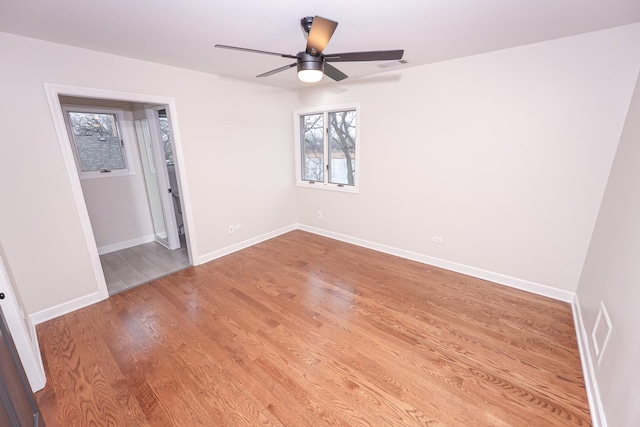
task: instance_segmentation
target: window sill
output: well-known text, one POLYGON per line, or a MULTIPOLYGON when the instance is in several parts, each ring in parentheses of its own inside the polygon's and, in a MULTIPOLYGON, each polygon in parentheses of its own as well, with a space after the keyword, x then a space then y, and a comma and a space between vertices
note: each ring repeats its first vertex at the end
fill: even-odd
POLYGON ((135 175, 134 171, 128 170, 113 170, 110 172, 103 173, 101 172, 81 172, 79 175, 80 180, 93 179, 112 178, 130 176, 135 175))
POLYGON ((340 186, 336 184, 328 184, 316 182, 312 184, 308 182, 304 181, 300 182, 300 181, 296 183, 298 187, 305 188, 320 190, 340 192, 346 193, 357 194, 359 191, 357 186, 340 186))

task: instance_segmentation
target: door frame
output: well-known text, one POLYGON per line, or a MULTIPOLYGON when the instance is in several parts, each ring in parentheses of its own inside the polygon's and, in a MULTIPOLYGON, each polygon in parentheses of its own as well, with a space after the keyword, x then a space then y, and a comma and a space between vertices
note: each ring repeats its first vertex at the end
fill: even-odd
POLYGON ((45 374, 35 329, 32 323, 27 320, 15 296, 3 259, 0 256, 0 292, 4 293, 5 297, 1 303, 4 316, 7 322, 7 326, 11 334, 19 357, 33 393, 45 387, 46 380, 45 374), (32 330, 29 334, 29 326, 32 330))
POLYGON ((165 105, 171 113, 169 117, 171 129, 174 135, 173 141, 174 159, 178 184, 181 196, 181 206, 183 214, 186 241, 190 265, 196 265, 199 256, 195 239, 194 224, 189 190, 186 177, 183 152, 178 123, 175 98, 169 97, 143 94, 49 83, 44 83, 45 90, 66 170, 85 240, 98 290, 100 301, 109 297, 103 270, 101 265, 98 251, 78 173, 69 138, 59 97, 64 96, 71 96, 121 101, 157 105, 165 105))

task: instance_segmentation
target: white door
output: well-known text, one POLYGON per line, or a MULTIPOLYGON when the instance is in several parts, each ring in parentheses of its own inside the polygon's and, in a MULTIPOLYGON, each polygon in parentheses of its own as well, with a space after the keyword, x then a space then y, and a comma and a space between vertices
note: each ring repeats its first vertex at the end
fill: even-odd
POLYGON ((180 237, 177 215, 176 203, 179 207, 179 201, 176 186, 172 187, 168 168, 173 166, 172 158, 173 156, 173 145, 171 139, 170 128, 167 133, 161 130, 161 120, 159 112, 167 112, 167 106, 155 106, 146 109, 147 122, 156 169, 162 207, 165 219, 166 232, 168 241, 168 249, 173 250, 180 248, 180 237))
MULTIPOLYGON (((46 381, 43 365, 35 332, 35 328, 31 327, 32 336, 29 332, 26 321, 22 314, 20 307, 17 301, 4 264, 0 257, 0 304, 10 332, 30 385, 34 393, 43 388, 46 381)), ((6 363, 3 359, 2 363, 6 363)))
POLYGON ((142 167, 149 203, 154 231, 155 241, 168 248, 169 244, 165 217, 162 204, 162 196, 157 175, 156 161, 151 141, 147 119, 135 120, 135 126, 139 150, 142 163, 142 167))

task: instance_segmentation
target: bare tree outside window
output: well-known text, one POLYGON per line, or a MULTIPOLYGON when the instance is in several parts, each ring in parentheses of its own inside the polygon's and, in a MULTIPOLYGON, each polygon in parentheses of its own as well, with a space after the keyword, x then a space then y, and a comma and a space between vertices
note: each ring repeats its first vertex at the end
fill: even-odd
POLYGON ((324 127, 323 114, 313 114, 309 115, 300 116, 301 142, 302 155, 303 159, 302 166, 302 180, 315 181, 324 182, 324 127))
POLYGON ((330 124, 329 127, 329 183, 354 185, 356 138, 356 111, 350 110, 351 111, 332 112, 328 115, 330 124))
POLYGON ((171 142, 171 134, 169 122, 165 110, 159 110, 159 120, 160 130, 164 151, 165 159, 167 164, 174 164, 173 152, 171 142))
POLYGON ((77 136, 100 136, 108 137, 117 136, 117 131, 116 126, 115 115, 111 114, 85 113, 75 112, 71 112, 69 113, 73 134, 77 136))
POLYGON ((119 135, 115 114, 69 112, 69 120, 73 137, 75 142, 82 172, 118 170, 127 168, 121 139, 119 135))

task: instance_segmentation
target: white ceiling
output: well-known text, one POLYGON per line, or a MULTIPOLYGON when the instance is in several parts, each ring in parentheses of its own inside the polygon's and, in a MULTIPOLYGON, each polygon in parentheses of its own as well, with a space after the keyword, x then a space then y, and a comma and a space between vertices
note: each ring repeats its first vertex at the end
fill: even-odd
MULTIPOLYGON (((339 26, 324 53, 370 50, 405 49, 406 67, 430 63, 617 26, 640 22, 640 0, 314 0, 111 0, 105 1, 69 0, 0 0, 0 31, 160 63, 291 89, 302 86, 295 77, 295 68, 266 78, 256 79, 257 75, 293 62, 289 59, 213 48, 217 43, 290 54, 303 50, 306 43, 299 24, 300 17, 317 15, 337 21, 339 26)), ((352 78, 384 72, 378 62, 333 64, 352 78)), ((319 84, 339 84, 325 77, 319 84)))

